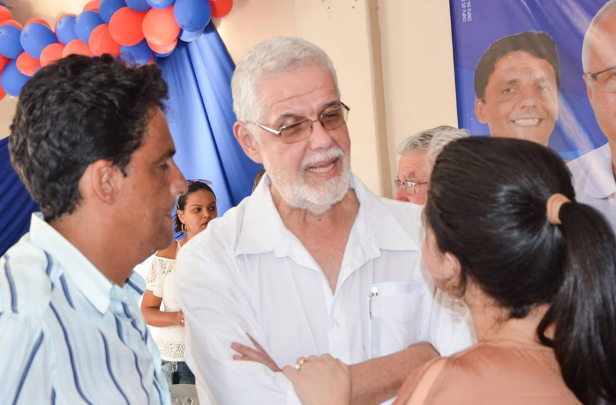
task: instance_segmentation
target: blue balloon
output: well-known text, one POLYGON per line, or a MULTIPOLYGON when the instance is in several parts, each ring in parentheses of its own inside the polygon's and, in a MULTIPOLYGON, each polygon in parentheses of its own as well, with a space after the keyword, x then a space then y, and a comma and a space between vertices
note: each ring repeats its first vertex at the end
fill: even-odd
POLYGON ((130 64, 143 65, 147 64, 149 62, 153 55, 152 51, 149 47, 145 39, 136 45, 132 46, 121 46, 121 51, 120 53, 121 59, 130 64))
POLYGON ((71 15, 65 15, 59 19, 56 25, 56 34, 57 38, 61 43, 65 45, 74 40, 78 38, 75 31, 75 23, 76 17, 71 15))
POLYGON ((45 47, 51 44, 58 42, 56 37, 52 30, 44 24, 38 23, 32 23, 23 28, 20 37, 20 42, 24 50, 31 56, 37 59, 40 59, 40 54, 45 47))
POLYGON ((153 8, 160 9, 164 9, 169 7, 173 5, 175 1, 176 0, 146 0, 147 3, 153 8))
POLYGON ((194 32, 204 29, 209 22, 211 17, 211 8, 208 0, 176 0, 174 7, 174 14, 177 24, 184 30, 194 32))
POLYGON ((126 7, 124 0, 102 0, 99 4, 99 10, 100 16, 104 22, 108 24, 111 18, 115 12, 121 8, 126 7))
POLYGON ((147 0, 126 0, 126 5, 133 10, 141 12, 147 11, 152 8, 151 7, 146 1, 147 0))
POLYGON ((90 35, 94 28, 100 25, 105 24, 98 13, 90 10, 80 13, 75 20, 75 32, 78 38, 84 42, 89 44, 89 39, 90 35))
POLYGON ((18 71, 15 59, 14 61, 9 62, 4 69, 0 78, 0 83, 4 91, 9 95, 14 97, 18 97, 24 84, 29 80, 29 77, 24 75, 18 71))
POLYGON ((204 30, 204 29, 198 30, 200 31, 193 32, 181 29, 179 36, 179 39, 185 42, 191 42, 197 39, 203 34, 204 30))
POLYGON ((0 54, 10 59, 15 59, 24 51, 20 42, 20 38, 21 30, 16 27, 9 25, 0 26, 0 54))

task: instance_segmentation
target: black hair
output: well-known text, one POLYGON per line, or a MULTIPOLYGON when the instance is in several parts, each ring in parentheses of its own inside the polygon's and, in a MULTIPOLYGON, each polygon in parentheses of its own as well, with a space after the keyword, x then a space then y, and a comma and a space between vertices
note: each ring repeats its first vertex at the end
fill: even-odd
POLYGON ((551 36, 544 32, 527 31, 517 34, 503 37, 491 44, 479 60, 474 71, 474 88, 476 96, 485 103, 485 91, 490 77, 494 71, 496 65, 500 58, 512 52, 519 51, 526 52, 540 59, 544 59, 553 67, 556 79, 557 88, 560 88, 560 70, 559 59, 556 45, 551 36))
POLYGON ((470 279, 514 318, 524 318, 535 305, 548 304, 549 308, 536 333, 543 343, 553 347, 566 383, 583 404, 616 403, 616 380, 612 374, 616 359, 616 243, 613 231, 601 214, 589 206, 576 202, 569 171, 558 155, 547 148, 528 141, 500 138, 474 137, 455 141, 446 146, 437 159, 432 175, 425 212, 426 223, 434 233, 438 249, 442 252, 451 252, 461 263, 462 289, 470 279), (555 193, 563 194, 572 201, 563 205, 560 211, 561 226, 548 222, 546 202, 555 193), (545 336, 546 327, 555 324, 555 333, 553 342, 545 336))
POLYGON ((79 182, 88 165, 100 159, 109 160, 125 173, 133 152, 143 144, 146 127, 156 108, 163 109, 163 99, 167 99, 167 86, 162 78, 160 68, 155 65, 139 67, 128 66, 108 55, 95 58, 77 55, 71 55, 41 69, 25 84, 21 92, 9 139, 9 146, 12 164, 32 196, 40 205, 45 219, 49 221, 74 212, 80 203, 79 182))
MULTIPOLYGON (((205 190, 211 193, 216 199, 216 196, 212 188, 206 183, 202 181, 192 181, 194 182, 189 182, 189 184, 186 192, 178 197, 178 200, 176 206, 177 210, 185 211, 184 210, 187 202, 188 196, 195 192, 199 190, 205 190)), ((177 233, 184 233, 182 226, 183 225, 179 218, 177 211, 174 218, 174 231, 177 233)))

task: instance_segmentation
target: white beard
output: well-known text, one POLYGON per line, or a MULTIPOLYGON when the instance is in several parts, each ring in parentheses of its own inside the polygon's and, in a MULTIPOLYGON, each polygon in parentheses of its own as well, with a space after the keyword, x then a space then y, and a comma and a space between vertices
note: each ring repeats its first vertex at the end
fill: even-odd
POLYGON ((264 166, 271 181, 287 204, 294 207, 307 210, 315 216, 321 216, 335 204, 341 201, 347 194, 351 184, 351 172, 348 158, 339 147, 333 147, 314 155, 309 159, 302 161, 298 171, 298 181, 294 181, 288 173, 279 173, 275 164, 272 164, 264 155, 264 166), (304 175, 308 167, 320 162, 336 159, 340 162, 340 173, 336 177, 311 185, 307 184, 304 175))

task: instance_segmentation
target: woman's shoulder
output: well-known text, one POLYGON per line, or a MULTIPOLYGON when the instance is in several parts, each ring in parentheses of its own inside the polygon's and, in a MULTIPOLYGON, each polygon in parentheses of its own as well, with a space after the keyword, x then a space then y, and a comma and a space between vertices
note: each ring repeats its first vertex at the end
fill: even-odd
POLYGON ((411 405, 429 403, 439 404, 456 403, 461 405, 477 403, 483 399, 485 403, 497 403, 506 404, 513 403, 521 397, 550 399, 547 403, 554 403, 553 400, 570 399, 552 350, 538 345, 528 345, 505 341, 493 341, 479 343, 463 351, 431 363, 415 376, 414 387, 407 387, 406 391, 408 402, 399 402, 411 405), (493 401, 486 402, 487 397, 493 401))
POLYGON ((158 251, 155 255, 156 257, 165 259, 174 260, 176 259, 176 257, 178 249, 178 242, 174 241, 171 245, 164 249, 158 251))

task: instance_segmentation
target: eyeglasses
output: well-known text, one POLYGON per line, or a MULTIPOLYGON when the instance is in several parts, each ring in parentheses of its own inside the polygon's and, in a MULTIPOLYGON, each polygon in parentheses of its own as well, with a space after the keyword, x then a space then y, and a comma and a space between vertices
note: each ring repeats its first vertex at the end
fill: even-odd
POLYGON ((593 81, 597 83, 600 87, 602 91, 610 93, 616 92, 616 67, 610 67, 612 68, 605 69, 595 73, 585 73, 584 75, 586 80, 589 84, 593 81))
POLYGON ((341 102, 340 103, 326 108, 323 112, 320 113, 317 119, 313 120, 301 117, 295 122, 289 125, 281 126, 278 130, 253 122, 247 122, 257 126, 281 138, 283 143, 288 144, 296 143, 308 138, 311 134, 313 129, 313 123, 319 121, 324 129, 329 130, 334 130, 339 128, 346 123, 350 109, 348 106, 341 102))
POLYGON ((428 184, 428 182, 403 182, 397 178, 393 180, 397 190, 401 185, 403 189, 403 190, 406 195, 415 195, 417 191, 417 189, 416 191, 417 186, 428 184))

